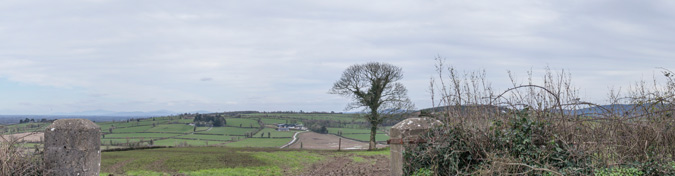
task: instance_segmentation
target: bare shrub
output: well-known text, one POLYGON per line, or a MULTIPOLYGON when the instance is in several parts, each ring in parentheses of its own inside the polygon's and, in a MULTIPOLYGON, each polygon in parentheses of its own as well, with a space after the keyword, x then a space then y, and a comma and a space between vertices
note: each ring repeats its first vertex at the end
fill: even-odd
POLYGON ((420 169, 425 171, 430 170, 436 175, 449 175, 538 174, 561 175, 591 175, 608 168, 632 168, 646 175, 675 174, 675 166, 671 166, 675 155, 675 121, 673 117, 675 97, 675 73, 666 69, 661 69, 667 83, 659 84, 657 80, 649 84, 643 81, 631 86, 627 93, 623 93, 619 90, 610 90, 609 99, 610 106, 603 106, 584 101, 578 94, 578 90, 573 87, 570 74, 563 71, 553 72, 548 67, 540 80, 544 83, 536 83, 532 70, 528 74, 528 78, 525 84, 519 83, 510 71, 508 75, 512 83, 512 87, 501 92, 495 92, 486 78, 485 71, 479 71, 460 73, 451 66, 446 66, 441 58, 437 58, 436 70, 438 75, 430 81, 431 97, 434 107, 424 114, 445 122, 445 126, 430 131, 426 136, 428 143, 416 146, 409 146, 404 156, 410 162, 404 167, 406 174, 413 174, 420 169))
POLYGON ((26 136, 16 138, 12 136, 6 137, 0 134, 0 175, 43 175, 43 167, 42 156, 39 149, 40 148, 36 145, 35 149, 25 148, 22 147, 24 143, 21 139, 26 136))

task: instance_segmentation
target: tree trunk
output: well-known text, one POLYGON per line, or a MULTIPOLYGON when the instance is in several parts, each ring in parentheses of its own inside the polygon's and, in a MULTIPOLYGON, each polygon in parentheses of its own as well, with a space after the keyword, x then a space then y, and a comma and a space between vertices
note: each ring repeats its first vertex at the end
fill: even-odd
POLYGON ((371 123, 372 127, 371 125, 371 130, 369 146, 369 150, 373 150, 376 149, 376 145, 375 141, 376 141, 375 135, 376 137, 377 124, 373 124, 371 123))

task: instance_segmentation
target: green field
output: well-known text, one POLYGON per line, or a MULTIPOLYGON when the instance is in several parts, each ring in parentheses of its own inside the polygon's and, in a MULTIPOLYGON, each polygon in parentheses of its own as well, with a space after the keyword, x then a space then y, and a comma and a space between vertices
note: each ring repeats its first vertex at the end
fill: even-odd
POLYGON ((160 133, 120 133, 116 134, 114 133, 112 134, 107 134, 105 135, 105 139, 112 138, 128 138, 126 137, 135 138, 142 138, 140 137, 147 138, 161 138, 179 136, 180 134, 160 133))
POLYGON ((231 147, 280 147, 286 144, 292 140, 289 138, 276 139, 274 138, 248 138, 243 140, 231 143, 227 143, 226 146, 231 147))
POLYGON ((128 122, 128 124, 125 120, 125 122, 106 122, 98 124, 102 131, 107 131, 109 128, 114 127, 118 128, 125 127, 130 127, 137 126, 139 125, 134 122, 128 122))
MULTIPOLYGON (((339 132, 337 131, 342 131, 342 134, 370 134, 370 129, 364 129, 346 128, 336 128, 328 127, 328 132, 332 134, 336 134, 339 132)), ((378 133, 382 133, 384 132, 378 131, 376 132, 378 133)))
POLYGON ((155 127, 148 130, 146 131, 149 132, 167 132, 180 133, 184 133, 193 132, 194 128, 193 126, 182 124, 161 124, 163 125, 158 125, 155 127))
MULTIPOLYGON (((101 139, 101 145, 110 145, 111 140, 113 144, 122 144, 127 143, 127 140, 128 139, 101 139)), ((130 143, 140 142, 141 139, 134 138, 130 138, 128 141, 130 143)), ((153 138, 145 138, 142 140, 147 141, 148 141, 152 139, 153 138)))
POLYGON ((253 149, 237 148, 215 147, 190 147, 186 148, 171 148, 139 150, 112 152, 102 152, 101 175, 107 175, 111 173, 118 175, 177 175, 181 174, 192 175, 296 175, 306 166, 322 160, 325 156, 313 152, 305 151, 284 150, 272 149, 253 149))
POLYGON ((366 121, 360 118, 354 118, 358 115, 356 114, 314 114, 306 113, 302 114, 298 113, 282 113, 278 114, 274 113, 265 114, 261 113, 254 113, 252 114, 245 114, 241 116, 244 117, 253 118, 262 117, 260 118, 269 117, 282 117, 289 119, 302 119, 321 120, 346 121, 351 122, 352 120, 355 122, 364 122, 366 121))
POLYGON ((181 119, 177 120, 174 121, 177 121, 179 123, 185 123, 183 124, 190 123, 191 123, 195 120, 191 119, 181 119))
MULTIPOLYGON (((132 143, 137 143, 142 139, 146 140, 154 139, 153 144, 156 145, 172 146, 177 143, 186 142, 190 145, 202 146, 209 140, 209 144, 228 143, 223 145, 238 147, 279 147, 291 140, 295 131, 285 132, 277 131, 273 128, 264 128, 260 131, 258 120, 260 119, 264 124, 269 125, 283 123, 290 123, 303 124, 307 120, 330 120, 330 125, 344 127, 340 128, 327 126, 329 133, 336 135, 340 130, 343 137, 368 142, 370 133, 369 129, 364 128, 363 121, 354 114, 335 114, 283 113, 252 113, 254 114, 226 115, 227 127, 199 127, 195 128, 187 124, 193 121, 192 117, 188 115, 181 118, 177 116, 148 118, 136 120, 109 122, 97 122, 104 134, 101 139, 102 145, 110 145, 111 140, 116 145, 127 143, 127 138, 132 143), (243 136, 251 132, 256 132, 252 139, 243 136), (242 118, 233 118, 238 115, 242 118), (354 128, 344 128, 346 126, 354 128)), ((29 131, 42 131, 49 123, 24 123, 4 126, 5 129, 11 129, 13 133, 29 131)), ((389 127, 380 127, 376 139, 381 142, 389 139, 382 130, 389 127)))
MULTIPOLYGON (((370 134, 344 134, 343 137, 348 138, 354 139, 362 141, 369 141, 370 139, 370 134)), ((380 142, 381 141, 385 141, 389 139, 389 138, 390 137, 385 134, 378 134, 380 133, 376 134, 376 141, 380 142)))
MULTIPOLYGON (((201 140, 223 140, 228 141, 232 140, 233 137, 232 136, 222 135, 207 135, 193 134, 189 134, 191 135, 180 136, 180 138, 181 138, 200 139, 201 140)), ((235 139, 238 137, 234 137, 235 139)))
MULTIPOLYGON (((113 133, 129 133, 140 132, 144 132, 153 127, 151 126, 136 126, 138 127, 133 127, 119 128, 113 129, 113 133)), ((102 132, 107 132, 105 131, 104 131, 102 132)))
POLYGON ((4 126, 0 126, 0 133, 7 134, 21 133, 28 132, 40 132, 44 131, 45 127, 51 124, 47 123, 43 123, 37 122, 35 123, 27 123, 8 125, 4 126))
POLYGON ((226 126, 231 127, 240 127, 241 124, 241 127, 256 127, 254 128, 260 127, 260 126, 257 121, 258 120, 239 118, 228 118, 226 119, 227 123, 226 126))
POLYGON ((229 127, 213 127, 212 129, 208 131, 198 132, 196 133, 213 134, 217 134, 236 135, 243 135, 257 130, 257 128, 247 128, 229 127))
POLYGON ((262 130, 254 135, 253 137, 260 137, 261 134, 265 135, 264 136, 264 138, 269 137, 268 134, 272 136, 270 137, 291 137, 294 135, 295 131, 278 131, 272 128, 266 128, 262 130))
POLYGON ((279 124, 283 124, 287 123, 287 119, 283 119, 269 118, 261 118, 261 120, 264 124, 268 125, 279 124))
MULTIPOLYGON (((362 141, 369 141, 370 139, 370 130, 368 129, 364 129, 344 128, 329 128, 331 127, 327 128, 329 133, 332 134, 336 134, 337 136, 338 131, 342 131, 342 136, 348 138, 354 139, 362 141)), ((388 135, 381 131, 380 132, 379 127, 376 136, 376 141, 385 141, 389 139, 388 135)))
POLYGON ((176 146, 182 143, 187 143, 187 145, 194 146, 204 146, 208 144, 210 145, 214 144, 223 143, 221 142, 208 142, 204 140, 197 140, 177 139, 164 139, 162 140, 157 140, 156 142, 155 140, 153 145, 158 146, 176 146))

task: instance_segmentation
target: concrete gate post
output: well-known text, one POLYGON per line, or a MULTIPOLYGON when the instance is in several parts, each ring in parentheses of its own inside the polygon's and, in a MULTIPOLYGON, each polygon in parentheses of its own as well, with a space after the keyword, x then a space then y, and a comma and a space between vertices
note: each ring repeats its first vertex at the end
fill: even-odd
POLYGON ((99 126, 87 119, 61 119, 54 122, 46 128, 44 135, 44 161, 45 165, 44 172, 45 175, 65 176, 90 176, 99 175, 101 158, 100 147, 101 143, 100 139, 101 131, 99 126))
POLYGON ((393 126, 390 130, 390 139, 386 142, 390 145, 391 159, 390 164, 391 172, 390 176, 399 176, 403 175, 403 166, 405 161, 403 159, 403 152, 405 149, 405 144, 409 144, 424 143, 425 141, 419 137, 427 131, 435 126, 442 125, 442 122, 434 119, 428 118, 409 118, 400 122, 393 126))

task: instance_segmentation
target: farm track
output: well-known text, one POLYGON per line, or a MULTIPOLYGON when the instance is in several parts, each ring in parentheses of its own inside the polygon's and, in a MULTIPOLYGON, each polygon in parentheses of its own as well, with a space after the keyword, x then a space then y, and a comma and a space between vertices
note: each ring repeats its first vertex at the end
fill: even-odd
MULTIPOLYGON (((368 149, 368 142, 361 142, 333 135, 327 134, 321 134, 313 132, 306 132, 298 134, 298 141, 288 147, 289 148, 298 149, 302 147, 304 149, 334 150, 338 149, 340 138, 342 138, 340 146, 341 150, 349 150, 368 149)), ((388 145, 377 144, 377 148, 382 148, 388 145)))
POLYGON ((292 140, 288 143, 280 147, 281 148, 286 148, 293 144, 297 142, 298 138, 297 139, 298 134, 302 133, 304 132, 294 132, 296 133, 292 136, 292 140))

